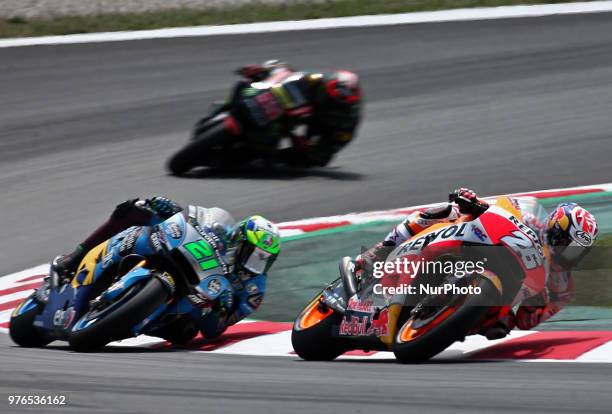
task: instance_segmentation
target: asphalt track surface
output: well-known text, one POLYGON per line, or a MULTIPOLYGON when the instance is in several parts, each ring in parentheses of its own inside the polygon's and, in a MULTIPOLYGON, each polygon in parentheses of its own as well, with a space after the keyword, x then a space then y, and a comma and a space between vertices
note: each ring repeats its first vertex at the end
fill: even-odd
MULTIPOLYGON (((462 185, 489 194, 609 182, 612 163, 612 14, 553 17, 198 38, 2 49, 0 60, 0 275, 44 262, 59 252, 69 250, 122 199, 163 193, 182 202, 224 206, 239 216, 257 212, 278 221, 431 202, 443 198, 447 190, 462 185), (307 171, 251 171, 221 175, 200 174, 190 178, 170 177, 162 170, 165 159, 185 142, 191 124, 205 112, 209 102, 223 97, 233 79, 230 71, 241 64, 273 57, 289 60, 297 67, 328 69, 344 66, 361 74, 367 98, 366 115, 358 139, 327 169, 307 171)), ((0 339, 0 383, 5 392, 56 390, 68 392, 74 412, 159 412, 178 411, 217 412, 417 412, 610 412, 610 369, 609 365, 540 363, 442 363, 411 367, 382 363, 347 362, 311 364, 290 359, 234 357, 185 353, 116 352, 83 356, 61 350, 28 350, 13 348, 3 335, 0 339)))

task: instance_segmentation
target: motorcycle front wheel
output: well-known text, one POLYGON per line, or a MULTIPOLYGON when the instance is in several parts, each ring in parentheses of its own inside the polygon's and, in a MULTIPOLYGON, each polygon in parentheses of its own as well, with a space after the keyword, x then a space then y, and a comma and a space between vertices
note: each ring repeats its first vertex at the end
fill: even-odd
POLYGON ((195 167, 209 165, 211 162, 210 155, 213 148, 225 146, 232 137, 227 131, 223 122, 208 129, 196 136, 184 147, 170 158, 167 165, 168 170, 175 175, 180 175, 195 167))
POLYGON ((139 284, 130 288, 114 302, 101 309, 94 309, 85 314, 75 325, 68 336, 68 341, 71 347, 78 351, 90 351, 104 346, 112 341, 132 336, 131 329, 150 315, 168 299, 169 294, 161 281, 154 277, 143 284, 139 284))
POLYGON ((34 294, 23 302, 14 310, 9 323, 9 334, 12 340, 18 345, 24 347, 42 347, 48 344, 52 341, 41 334, 33 325, 35 317, 42 312, 44 308, 44 304, 37 302, 34 294))
POLYGON ((318 296, 302 311, 295 321, 291 337, 292 345, 297 355, 304 360, 321 361, 327 361, 332 360, 344 353, 347 349, 341 340, 332 334, 334 328, 339 325, 342 319, 341 315, 320 301, 320 296, 318 296))

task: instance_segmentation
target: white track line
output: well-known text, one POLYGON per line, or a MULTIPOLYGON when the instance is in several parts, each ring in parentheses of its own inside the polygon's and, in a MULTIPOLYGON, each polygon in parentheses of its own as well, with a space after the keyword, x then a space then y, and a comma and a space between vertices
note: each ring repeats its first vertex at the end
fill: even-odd
MULTIPOLYGON (((27 298, 32 292, 35 289, 29 289, 25 290, 6 295, 4 295, 0 296, 0 305, 14 300, 27 298)), ((0 322, 2 322, 1 316, 0 318, 0 322)))
POLYGON ((612 341, 610 341, 605 344, 595 348, 594 349, 583 354, 576 359, 577 362, 587 362, 606 363, 612 362, 612 341))
POLYGON ((381 26, 422 23, 499 19, 546 16, 564 14, 573 14, 607 12, 612 11, 612 1, 596 1, 594 2, 577 2, 561 4, 553 4, 460 9, 439 11, 331 18, 291 21, 271 22, 213 26, 201 26, 135 31, 114 32, 52 36, 32 37, 0 40, 0 48, 24 46, 102 42, 205 36, 246 34, 303 30, 313 30, 358 27, 381 26))

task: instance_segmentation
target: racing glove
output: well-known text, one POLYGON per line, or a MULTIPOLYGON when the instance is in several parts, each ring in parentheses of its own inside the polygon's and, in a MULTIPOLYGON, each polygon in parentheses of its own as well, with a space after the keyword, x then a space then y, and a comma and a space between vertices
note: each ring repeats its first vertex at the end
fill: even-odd
POLYGON ((487 210, 489 206, 486 202, 478 198, 474 191, 466 188, 459 188, 449 194, 449 202, 455 202, 459 207, 460 213, 472 215, 475 218, 479 216, 487 210))
POLYGON ((177 213, 183 210, 182 207, 175 202, 165 197, 154 197, 151 199, 145 201, 145 206, 162 218, 168 218, 177 213))

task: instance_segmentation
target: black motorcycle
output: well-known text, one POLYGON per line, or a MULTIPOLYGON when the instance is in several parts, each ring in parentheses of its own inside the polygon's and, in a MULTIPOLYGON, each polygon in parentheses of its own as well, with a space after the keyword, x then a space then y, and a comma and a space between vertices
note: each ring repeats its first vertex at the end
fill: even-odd
POLYGON ((231 103, 216 105, 211 113, 196 123, 190 141, 180 150, 171 157, 168 163, 169 171, 178 176, 195 167, 229 168, 251 163, 256 160, 261 160, 266 164, 279 161, 277 156, 283 140, 269 137, 286 137, 291 139, 296 128, 303 124, 311 109, 301 89, 297 83, 301 81, 298 76, 290 76, 283 81, 272 86, 263 82, 256 82, 240 87, 231 103))

